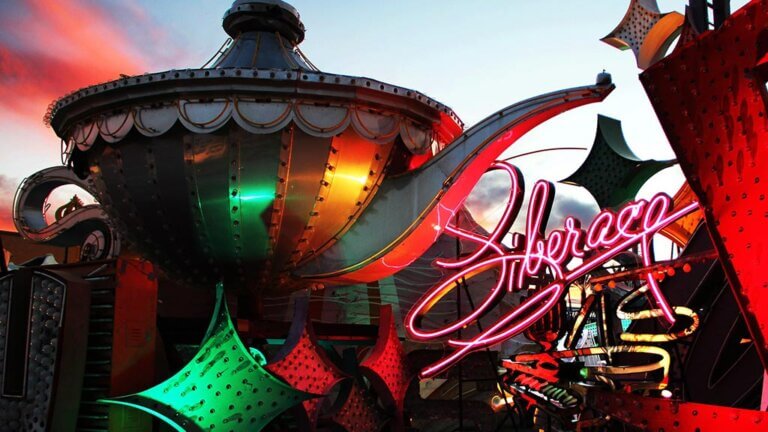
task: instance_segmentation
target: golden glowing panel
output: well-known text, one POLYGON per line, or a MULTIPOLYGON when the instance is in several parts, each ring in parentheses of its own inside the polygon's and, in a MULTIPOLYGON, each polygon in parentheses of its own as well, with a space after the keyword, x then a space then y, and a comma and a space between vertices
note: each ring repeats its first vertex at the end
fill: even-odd
POLYGON ((323 183, 302 239, 297 248, 302 253, 294 255, 306 258, 326 249, 348 228, 373 194, 378 186, 394 142, 377 144, 362 138, 352 129, 348 130, 333 139, 332 150, 327 162, 323 183))
MULTIPOLYGON (((680 247, 684 247, 688 242, 703 218, 702 210, 697 210, 681 218, 662 229, 660 233, 674 242, 680 247)), ((685 182, 674 196, 674 208, 679 208, 697 200, 695 195, 687 182, 685 182)))
POLYGON ((306 228, 312 217, 317 200, 321 197, 325 187, 320 182, 325 176, 327 159, 332 155, 331 138, 316 137, 308 134, 297 127, 292 127, 284 138, 280 158, 279 184, 273 209, 274 214, 272 232, 274 244, 273 268, 279 272, 299 258, 295 252, 303 238, 306 228))
POLYGON ((665 15, 654 25, 648 33, 641 46, 637 58, 637 64, 640 69, 646 69, 665 56, 672 42, 680 33, 684 20, 684 16, 676 12, 665 15))

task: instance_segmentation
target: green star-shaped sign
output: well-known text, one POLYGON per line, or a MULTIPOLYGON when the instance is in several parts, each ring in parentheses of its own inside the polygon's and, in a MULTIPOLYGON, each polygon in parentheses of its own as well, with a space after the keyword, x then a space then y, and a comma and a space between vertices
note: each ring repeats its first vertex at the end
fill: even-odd
POLYGON ((178 431, 202 431, 207 430, 235 432, 246 431, 259 431, 285 410, 315 396, 294 389, 268 372, 263 366, 264 359, 260 352, 250 350, 243 345, 230 318, 223 293, 223 287, 219 283, 213 319, 198 352, 190 362, 172 377, 154 387, 136 394, 101 401, 105 403, 123 405, 145 411, 163 420, 178 431))
POLYGON ((647 180, 660 171, 675 164, 674 160, 659 161, 655 160, 642 160, 633 153, 624 138, 620 121, 598 114, 597 130, 595 140, 588 156, 581 166, 572 174, 560 182, 584 187, 592 194, 601 209, 610 208, 617 208, 628 201, 634 199, 637 193, 647 180))

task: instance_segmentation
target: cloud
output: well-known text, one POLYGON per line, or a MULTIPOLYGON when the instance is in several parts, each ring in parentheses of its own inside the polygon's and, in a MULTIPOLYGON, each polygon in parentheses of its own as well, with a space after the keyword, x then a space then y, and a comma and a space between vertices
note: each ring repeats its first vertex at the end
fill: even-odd
POLYGON ((120 74, 133 75, 179 65, 173 62, 185 58, 186 48, 181 42, 182 38, 168 33, 165 26, 160 24, 135 0, 11 0, 0 2, 0 121, 5 139, 0 167, 0 229, 12 229, 11 216, 11 202, 19 179, 32 174, 36 170, 58 163, 58 141, 52 131, 45 129, 42 119, 50 102, 80 88, 119 78, 120 74))
POLYGON ((139 74, 150 70, 154 61, 164 62, 181 53, 181 48, 171 43, 170 37, 134 2, 83 0, 29 0, 9 2, 1 8, 0 22, 3 32, 0 36, 0 105, 40 120, 51 101, 79 88, 119 78, 120 74, 139 74))
POLYGON ((562 228, 565 217, 571 216, 582 222, 582 227, 586 228, 599 211, 597 204, 591 196, 588 191, 580 187, 557 183, 555 199, 547 228, 549 230, 562 228))
MULTIPOLYGON (((493 230, 506 206, 509 196, 510 182, 506 174, 499 172, 490 172, 484 176, 464 203, 470 210, 476 221, 487 230, 493 230)), ((547 231, 562 228, 564 219, 568 216, 572 216, 581 221, 584 228, 588 225, 599 210, 594 200, 587 190, 579 187, 557 183, 553 183, 555 187, 555 196, 552 210, 547 225, 547 231)), ((526 178, 524 182, 525 186, 522 208, 512 227, 511 232, 525 233, 526 214, 531 190, 537 179, 526 178)))
POLYGON ((464 204, 469 208, 471 213, 477 222, 485 229, 491 229, 494 227, 506 206, 509 196, 510 180, 506 173, 499 171, 491 171, 484 175, 467 198, 464 204))
POLYGON ((0 175, 0 231, 16 231, 12 218, 12 203, 15 192, 19 182, 17 179, 1 174, 0 175))

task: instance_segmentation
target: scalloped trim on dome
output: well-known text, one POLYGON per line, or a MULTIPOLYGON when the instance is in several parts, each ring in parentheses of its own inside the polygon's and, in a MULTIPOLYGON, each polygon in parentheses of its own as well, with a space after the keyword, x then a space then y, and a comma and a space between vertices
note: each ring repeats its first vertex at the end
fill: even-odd
POLYGON ((276 132, 293 122, 306 133, 319 137, 331 137, 344 131, 351 125, 361 137, 379 144, 389 143, 399 135, 408 149, 415 154, 422 154, 434 148, 435 135, 433 131, 422 128, 398 114, 376 110, 363 106, 332 104, 316 104, 295 100, 274 100, 266 101, 244 97, 201 99, 180 99, 170 104, 134 107, 128 111, 115 112, 78 124, 69 135, 70 148, 75 146, 82 151, 88 151, 99 135, 108 143, 119 143, 133 128, 146 137, 157 137, 169 131, 177 121, 187 129, 196 133, 210 133, 219 129, 232 119, 241 127, 250 133, 265 134, 276 132))

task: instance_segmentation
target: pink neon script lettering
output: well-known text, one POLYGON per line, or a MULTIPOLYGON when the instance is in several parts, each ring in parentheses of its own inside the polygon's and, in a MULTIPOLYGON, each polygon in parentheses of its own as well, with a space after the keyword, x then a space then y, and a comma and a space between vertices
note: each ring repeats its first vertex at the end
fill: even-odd
MULTIPOLYGON (((511 249, 500 243, 520 211, 524 190, 520 173, 512 164, 497 161, 490 169, 503 171, 510 176, 511 185, 508 204, 498 224, 487 238, 450 225, 445 226, 446 233, 468 242, 477 244, 477 248, 466 257, 455 260, 438 260, 434 263, 441 268, 461 270, 425 292, 408 313, 405 320, 406 330, 411 338, 421 341, 428 341, 448 336, 475 322, 494 307, 504 292, 523 289, 526 278, 540 274, 547 268, 554 279, 552 283, 536 291, 518 306, 508 311, 495 322, 471 339, 461 340, 449 338, 447 344, 457 349, 420 373, 423 379, 438 374, 471 352, 494 345, 521 333, 549 312, 560 299, 570 284, 634 245, 639 245, 644 266, 652 265, 650 250, 652 236, 677 219, 699 209, 699 204, 694 202, 670 213, 672 199, 665 194, 656 195, 650 201, 642 200, 628 203, 617 212, 606 210, 599 213, 585 231, 578 220, 569 216, 565 220, 563 229, 551 231, 547 237, 545 230, 554 199, 554 186, 542 180, 534 185, 526 217, 526 231, 522 241, 516 238, 511 249), (499 273, 495 284, 472 312, 451 323, 436 329, 422 329, 420 322, 436 303, 453 289, 457 289, 462 278, 493 269, 499 273), (568 271, 565 267, 574 257, 585 260, 578 267, 568 271)), ((662 315, 669 324, 675 323, 675 316, 651 272, 646 272, 645 277, 652 300, 662 311, 662 315)))

